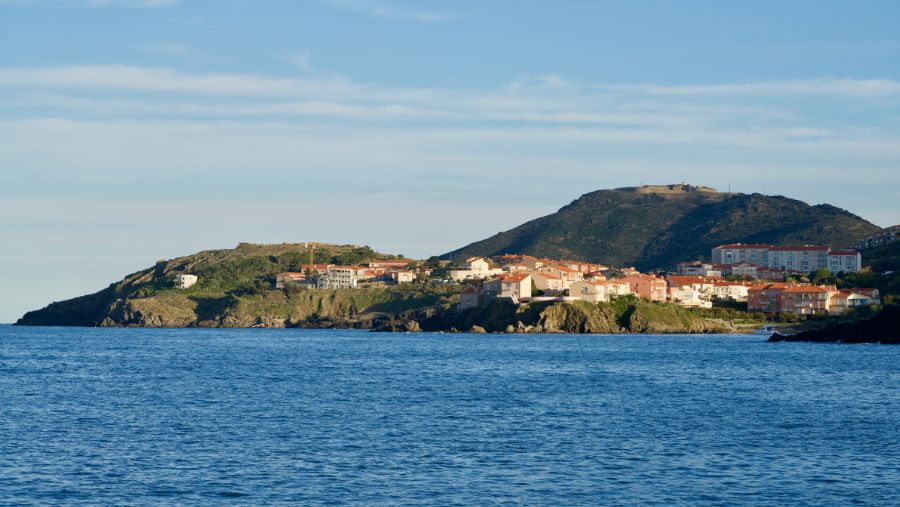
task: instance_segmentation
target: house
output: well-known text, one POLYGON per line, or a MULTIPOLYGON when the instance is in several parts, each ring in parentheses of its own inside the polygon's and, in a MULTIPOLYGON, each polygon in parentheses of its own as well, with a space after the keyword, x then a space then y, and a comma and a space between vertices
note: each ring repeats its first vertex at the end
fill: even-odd
POLYGON ((291 284, 305 284, 307 280, 306 274, 302 272, 283 272, 277 274, 275 288, 278 289, 282 289, 291 284))
POLYGON ((546 264, 537 270, 539 271, 537 272, 555 274, 561 278, 564 289, 568 289, 572 283, 583 279, 584 273, 576 269, 574 269, 558 264, 546 264))
POLYGON ((395 260, 382 260, 372 261, 368 263, 368 267, 373 270, 402 269, 406 269, 412 261, 407 259, 399 259, 395 260))
POLYGON ((842 272, 847 273, 860 271, 862 267, 861 262, 861 253, 855 250, 834 250, 827 253, 827 262, 829 271, 836 273, 842 272))
POLYGON ((712 288, 712 296, 717 299, 729 299, 734 301, 743 302, 747 301, 750 284, 741 282, 715 281, 712 288))
POLYGON ((570 296, 580 298, 581 300, 593 303, 609 301, 610 297, 609 291, 609 287, 606 282, 600 281, 592 281, 582 280, 574 283, 570 286, 569 291, 570 296))
POLYGON ((682 262, 677 264, 677 271, 678 275, 683 276, 720 277, 722 276, 722 270, 717 268, 712 264, 695 261, 693 262, 682 262))
POLYGON ((484 279, 503 272, 502 269, 491 268, 489 263, 482 258, 478 257, 471 257, 466 260, 462 269, 450 270, 450 276, 453 280, 458 281, 469 279, 484 279))
POLYGON ((900 234, 900 224, 885 228, 873 235, 864 238, 858 246, 861 249, 866 249, 884 245, 895 241, 900 234))
POLYGON ((777 283, 751 287, 748 291, 748 310, 764 312, 768 314, 783 313, 789 312, 804 316, 829 312, 830 302, 832 295, 838 292, 833 286, 818 286, 785 284, 777 283))
POLYGON ((533 272, 531 275, 536 288, 548 295, 557 295, 562 293, 565 289, 562 278, 558 275, 552 273, 538 272, 533 272))
POLYGON ((668 276, 666 280, 668 297, 671 301, 683 306, 710 308, 712 307, 712 300, 714 281, 700 276, 668 276))
POLYGON ((187 274, 177 274, 174 278, 174 283, 176 288, 183 289, 189 288, 197 283, 198 279, 197 275, 187 274))
POLYGON ((757 311, 769 314, 777 313, 778 309, 778 304, 781 292, 791 285, 784 283, 773 283, 771 284, 764 284, 753 286, 748 289, 748 311, 757 311))
POLYGON ((652 275, 636 273, 624 277, 620 280, 628 283, 630 292, 637 295, 643 299, 651 301, 665 301, 667 292, 667 284, 665 280, 652 275))
POLYGON ((880 296, 877 289, 846 289, 834 294, 833 294, 829 302, 828 314, 841 314, 849 310, 871 305, 876 305, 880 304, 880 296))
POLYGON ((411 271, 401 270, 395 270, 397 271, 392 271, 387 274, 395 283, 409 283, 414 281, 416 277, 416 273, 411 271))
POLYGON ((782 289, 778 305, 778 312, 792 312, 803 316, 807 316, 816 314, 827 313, 828 309, 828 304, 831 294, 827 288, 815 286, 794 286, 782 289))
POLYGON ((500 278, 501 284, 501 289, 497 297, 506 298, 511 298, 515 303, 525 298, 531 298, 532 278, 530 274, 526 273, 518 273, 516 274, 504 276, 500 278))
POLYGON ((763 268, 760 265, 747 262, 739 262, 734 264, 715 264, 712 266, 723 274, 721 275, 737 278, 760 279, 759 269, 763 268))

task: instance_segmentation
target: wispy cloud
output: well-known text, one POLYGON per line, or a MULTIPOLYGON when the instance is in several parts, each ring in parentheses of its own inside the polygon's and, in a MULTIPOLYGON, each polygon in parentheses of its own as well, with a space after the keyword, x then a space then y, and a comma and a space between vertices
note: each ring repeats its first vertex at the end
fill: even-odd
POLYGON ((869 97, 900 95, 900 82, 888 79, 848 79, 823 78, 817 79, 758 82, 733 84, 670 86, 642 86, 608 87, 614 89, 644 92, 659 95, 733 95, 756 96, 795 96, 799 95, 869 97))
POLYGON ((339 9, 373 16, 386 18, 405 19, 417 21, 430 22, 444 21, 452 18, 448 14, 439 12, 433 12, 417 10, 399 6, 386 0, 322 0, 325 4, 339 9))
POLYGON ((183 0, 0 0, 0 5, 26 6, 35 4, 60 3, 76 4, 94 7, 132 7, 143 8, 164 7, 179 4, 183 0))
POLYGON ((295 52, 282 56, 282 60, 305 72, 313 71, 311 61, 312 57, 312 53, 308 51, 295 51, 295 52))
POLYGON ((324 94, 343 92, 352 86, 349 82, 333 76, 306 80, 267 77, 249 74, 206 74, 186 73, 167 68, 130 66, 126 65, 108 65, 104 66, 69 66, 33 69, 0 69, 0 86, 73 88, 184 93, 192 93, 210 95, 263 96, 314 93, 324 94))

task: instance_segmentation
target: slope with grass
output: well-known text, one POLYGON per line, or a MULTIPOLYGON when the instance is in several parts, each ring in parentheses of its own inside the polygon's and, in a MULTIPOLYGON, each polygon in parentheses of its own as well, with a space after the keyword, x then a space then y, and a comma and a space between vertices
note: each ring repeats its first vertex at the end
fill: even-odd
POLYGON ((723 243, 824 244, 843 247, 854 244, 863 237, 879 230, 877 226, 849 212, 827 204, 811 205, 787 197, 756 194, 725 193, 699 187, 677 187, 674 191, 658 191, 650 187, 623 188, 591 192, 582 196, 553 214, 530 221, 520 226, 458 249, 451 253, 454 259, 510 253, 528 254, 540 257, 580 260, 615 265, 633 265, 642 270, 671 267, 678 261, 709 257, 711 248, 723 243))
MULTIPOLYGON (((159 262, 155 266, 134 273, 96 293, 52 304, 42 309, 29 312, 18 321, 18 325, 111 326, 154 326, 161 327, 210 326, 246 327, 255 326, 310 326, 363 325, 367 320, 379 315, 432 305, 452 304, 456 299, 456 289, 414 286, 349 290, 312 291, 293 288, 284 291, 272 289, 277 272, 299 269, 308 262, 310 252, 305 244, 258 245, 241 243, 234 249, 212 250, 159 262), (199 282, 189 289, 174 289, 171 278, 180 273, 198 274, 199 282)), ((349 264, 397 257, 374 252, 370 248, 353 245, 334 245, 316 244, 313 253, 316 261, 349 264)))

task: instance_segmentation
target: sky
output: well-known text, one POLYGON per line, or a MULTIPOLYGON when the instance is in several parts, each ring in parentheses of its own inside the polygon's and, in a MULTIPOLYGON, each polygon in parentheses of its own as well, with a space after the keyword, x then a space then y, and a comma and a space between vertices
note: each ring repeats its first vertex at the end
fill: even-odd
POLYGON ((682 181, 734 191, 766 193, 839 206, 884 227, 900 220, 900 1, 803 1, 379 0, 0 0, 0 322, 12 322, 28 310, 94 291, 163 259, 244 242, 271 243, 310 241, 367 244, 380 251, 421 258, 442 253, 554 211, 583 194, 598 189, 682 181))

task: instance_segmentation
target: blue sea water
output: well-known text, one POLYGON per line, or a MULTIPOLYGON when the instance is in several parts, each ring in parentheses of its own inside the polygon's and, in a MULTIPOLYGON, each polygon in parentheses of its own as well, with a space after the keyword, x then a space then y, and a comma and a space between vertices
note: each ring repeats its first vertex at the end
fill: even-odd
POLYGON ((0 325, 0 504, 168 505, 176 504, 577 505, 900 505, 900 347, 869 345, 767 344, 758 336, 632 336, 371 334, 361 331, 21 328, 0 325))

